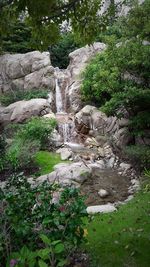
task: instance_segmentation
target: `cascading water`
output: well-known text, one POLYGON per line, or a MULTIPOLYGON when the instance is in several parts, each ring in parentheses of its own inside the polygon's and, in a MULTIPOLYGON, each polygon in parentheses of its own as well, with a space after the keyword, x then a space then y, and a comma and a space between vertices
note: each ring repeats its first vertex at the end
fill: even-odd
POLYGON ((59 70, 59 68, 55 68, 55 74, 56 80, 55 78, 56 84, 55 91, 56 97, 55 95, 56 107, 56 116, 58 124, 58 131, 61 136, 62 136, 63 140, 64 143, 69 141, 71 140, 71 136, 74 129, 74 122, 70 115, 66 113, 66 109, 65 111, 67 100, 67 96, 68 84, 65 82, 66 76, 65 76, 63 71, 59 70), (66 86, 63 85, 66 84, 66 86))
POLYGON ((63 111, 63 107, 62 94, 61 89, 59 85, 59 81, 57 75, 58 77, 58 69, 56 72, 56 90, 55 88, 56 92, 55 90, 56 94, 56 112, 58 113, 62 113, 63 111))

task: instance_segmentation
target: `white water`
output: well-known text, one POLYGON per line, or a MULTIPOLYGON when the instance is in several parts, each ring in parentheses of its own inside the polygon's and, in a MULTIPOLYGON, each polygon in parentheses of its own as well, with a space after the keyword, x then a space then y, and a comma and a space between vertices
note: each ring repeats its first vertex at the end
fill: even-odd
POLYGON ((56 111, 56 115, 58 126, 58 131, 59 133, 62 137, 64 143, 69 141, 71 140, 71 136, 73 132, 74 128, 74 123, 72 119, 70 121, 69 115, 65 111, 67 103, 67 100, 68 84, 67 82, 65 88, 63 85, 65 81, 66 78, 64 74, 59 68, 55 68, 55 80, 56 84, 55 91, 56 111))
POLYGON ((61 88, 59 86, 58 78, 56 78, 56 112, 58 113, 62 113, 63 111, 63 104, 62 99, 61 88))

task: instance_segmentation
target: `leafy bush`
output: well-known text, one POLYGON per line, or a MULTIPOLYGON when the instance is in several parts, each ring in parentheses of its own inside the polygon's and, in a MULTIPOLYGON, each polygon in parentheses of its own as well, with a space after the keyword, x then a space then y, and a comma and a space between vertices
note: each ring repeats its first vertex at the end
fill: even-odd
POLYGON ((5 106, 7 106, 11 104, 12 103, 22 100, 28 100, 36 98, 42 98, 47 99, 48 93, 49 92, 45 89, 32 89, 34 90, 27 91, 23 91, 19 90, 11 92, 7 92, 7 93, 0 94, 0 103, 5 106))
POLYGON ((141 169, 148 168, 150 167, 150 148, 149 146, 139 145, 131 145, 133 146, 129 146, 125 148, 125 152, 133 162, 136 166, 140 167, 141 169))
POLYGON ((118 43, 118 36, 110 42, 108 48, 102 53, 96 56, 87 67, 83 74, 83 78, 82 92, 84 100, 93 102, 103 110, 108 115, 124 115, 117 112, 123 107, 127 110, 132 122, 130 126, 134 132, 136 134, 144 129, 149 129, 150 125, 149 117, 150 113, 149 105, 150 101, 149 75, 150 63, 149 61, 150 53, 149 45, 145 41, 149 41, 149 20, 147 15, 150 11, 150 1, 144 1, 144 3, 131 10, 128 16, 120 22, 120 28, 122 32, 120 41, 118 43), (139 21, 143 26, 139 33, 139 21), (135 21, 134 27, 132 27, 133 21, 135 21), (143 14, 147 14, 144 17, 143 14), (139 35, 136 35, 138 31, 139 35))
POLYGON ((45 148, 48 144, 48 140, 51 133, 55 127, 56 125, 56 121, 52 119, 47 119, 38 117, 34 117, 31 119, 26 123, 20 127, 19 125, 19 128, 11 144, 8 148, 7 151, 7 157, 9 162, 13 168, 14 169, 21 168, 32 162, 34 156, 36 152, 40 150, 41 148, 45 148))
POLYGON ((22 168, 27 166, 29 164, 34 160, 34 156, 37 151, 39 151, 40 147, 40 142, 37 140, 27 140, 26 139, 25 144, 21 138, 19 139, 15 139, 9 148, 7 152, 7 158, 8 162, 14 170, 17 170, 18 168, 22 168))
MULTIPOLYGON (((83 240, 84 232, 83 228, 84 224, 82 219, 86 214, 85 206, 83 201, 83 197, 81 197, 78 190, 73 188, 65 188, 60 190, 58 184, 49 185, 47 182, 35 187, 31 186, 21 174, 18 176, 13 176, 8 180, 5 188, 0 191, 0 216, 0 254, 1 252, 0 262, 3 266, 7 259, 12 259, 11 253, 15 251, 20 251, 20 248, 27 244, 29 250, 32 251, 39 249, 38 254, 42 255, 42 249, 46 247, 41 242, 40 237, 42 233, 47 237, 41 236, 48 249, 51 247, 51 250, 48 250, 50 258, 53 252, 53 262, 56 263, 50 266, 64 266, 62 265, 57 265, 61 259, 67 259, 83 240), (57 193, 58 191, 58 202, 53 200, 53 198, 57 193), (59 255, 63 251, 63 255, 59 255), (59 246, 56 247, 57 243, 59 246)), ((47 263, 47 254, 46 252, 45 257, 47 263)))
POLYGON ((0 135, 0 170, 1 172, 4 168, 6 160, 5 159, 6 147, 6 143, 5 139, 3 135, 0 135))

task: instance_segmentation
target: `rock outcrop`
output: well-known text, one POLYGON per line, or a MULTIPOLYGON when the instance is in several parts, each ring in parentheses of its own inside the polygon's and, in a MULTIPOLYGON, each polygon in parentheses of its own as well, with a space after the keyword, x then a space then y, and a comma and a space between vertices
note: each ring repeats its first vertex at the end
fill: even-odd
POLYGON ((39 184, 45 182, 43 181, 47 181, 50 183, 58 182, 59 184, 64 185, 74 185, 78 187, 81 184, 91 176, 92 172, 91 168, 88 167, 81 162, 77 162, 75 163, 70 163, 72 164, 66 163, 61 163, 57 165, 55 165, 55 170, 52 172, 46 175, 41 176, 36 179, 36 183, 39 184))
POLYGON ((88 46, 88 45, 84 47, 80 48, 69 54, 70 62, 70 63, 67 69, 67 73, 69 73, 70 77, 68 88, 69 109, 67 110, 70 112, 76 113, 77 112, 82 108, 81 93, 80 91, 82 79, 81 75, 84 70, 89 62, 93 56, 105 50, 107 46, 103 43, 97 42, 92 45, 88 46))
POLYGON ((50 112, 50 106, 47 100, 45 99, 40 98, 38 99, 33 99, 26 101, 25 100, 16 102, 12 104, 7 107, 1 109, 0 112, 0 123, 4 124, 5 125, 11 122, 20 123, 25 121, 33 116, 41 116, 45 114, 50 112))
POLYGON ((44 52, 42 53, 38 51, 34 51, 24 54, 7 54, 0 56, 0 92, 4 92, 12 90, 29 90, 33 89, 46 88, 52 90, 54 89, 55 85, 54 73, 54 69, 51 65, 50 58, 50 56, 48 52, 44 52))
POLYGON ((81 109, 75 116, 75 123, 77 131, 81 133, 82 134, 89 135, 95 137, 95 141, 100 144, 104 144, 106 142, 105 138, 106 136, 113 142, 116 147, 121 148, 126 145, 131 141, 131 135, 129 132, 128 128, 129 120, 124 118, 120 119, 116 117, 107 117, 104 113, 100 111, 95 107, 88 105, 81 109))

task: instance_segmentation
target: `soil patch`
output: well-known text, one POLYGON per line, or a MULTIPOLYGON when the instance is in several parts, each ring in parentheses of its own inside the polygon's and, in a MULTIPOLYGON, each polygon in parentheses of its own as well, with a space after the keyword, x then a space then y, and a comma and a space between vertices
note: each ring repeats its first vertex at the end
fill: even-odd
POLYGON ((98 168, 93 171, 93 173, 90 180, 89 178, 81 187, 81 190, 82 194, 86 196, 86 205, 96 205, 107 204, 108 202, 113 203, 119 201, 123 201, 128 197, 129 193, 128 194, 128 189, 131 184, 131 181, 129 177, 121 176, 117 173, 117 171, 109 169, 105 170, 99 170, 98 168), (108 190, 109 194, 106 198, 101 198, 98 193, 99 189, 103 189, 108 190))

